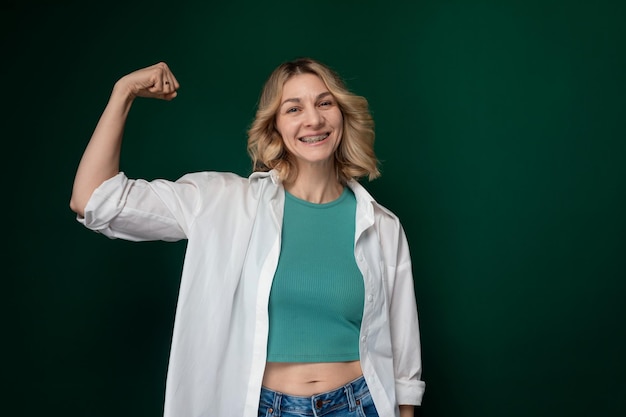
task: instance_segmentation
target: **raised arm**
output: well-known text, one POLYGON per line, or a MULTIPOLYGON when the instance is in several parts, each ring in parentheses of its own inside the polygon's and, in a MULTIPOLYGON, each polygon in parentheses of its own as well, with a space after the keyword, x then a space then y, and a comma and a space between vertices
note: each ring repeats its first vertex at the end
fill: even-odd
POLYGON ((83 216, 85 207, 93 192, 99 185, 119 172, 119 165, 123 132, 128 114, 135 97, 145 97, 163 99, 169 101, 176 97, 179 84, 175 77, 166 64, 162 62, 157 64, 135 71, 123 77, 116 82, 106 107, 101 116, 80 161, 75 178, 70 203, 70 208, 79 215, 83 216))

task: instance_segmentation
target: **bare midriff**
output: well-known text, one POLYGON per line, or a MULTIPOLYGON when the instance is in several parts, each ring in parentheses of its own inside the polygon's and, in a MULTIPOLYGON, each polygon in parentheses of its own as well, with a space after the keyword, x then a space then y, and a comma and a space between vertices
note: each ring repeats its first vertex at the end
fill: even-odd
POLYGON ((271 362, 266 363, 265 371, 263 381, 263 386, 270 389, 284 394, 298 396, 310 396, 336 389, 360 377, 362 372, 359 360, 348 362, 308 363, 293 363, 271 362))

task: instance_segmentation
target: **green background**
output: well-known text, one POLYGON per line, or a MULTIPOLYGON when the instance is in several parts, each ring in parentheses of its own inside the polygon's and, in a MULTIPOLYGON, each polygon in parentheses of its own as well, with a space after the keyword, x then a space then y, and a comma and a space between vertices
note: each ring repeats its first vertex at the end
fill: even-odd
POLYGON ((425 393, 421 416, 618 416, 626 410, 625 308, 626 282, 626 138, 625 131, 626 9, 624 1, 426 1, 206 2, 80 2, 68 1, 5 1, 0 10, 3 171, 4 265, 2 276, 4 410, 15 416, 159 416, 162 412, 164 383, 184 244, 114 242, 80 227, 68 205, 75 168, 116 79, 130 71, 163 60, 171 66, 181 84, 179 97, 171 103, 141 100, 131 110, 121 168, 131 177, 174 179, 188 171, 214 170, 250 173, 244 142, 262 84, 276 64, 296 57, 311 56, 327 63, 342 74, 353 91, 368 98, 377 126, 376 152, 382 161, 383 177, 365 186, 402 219, 412 250, 422 333, 425 393))

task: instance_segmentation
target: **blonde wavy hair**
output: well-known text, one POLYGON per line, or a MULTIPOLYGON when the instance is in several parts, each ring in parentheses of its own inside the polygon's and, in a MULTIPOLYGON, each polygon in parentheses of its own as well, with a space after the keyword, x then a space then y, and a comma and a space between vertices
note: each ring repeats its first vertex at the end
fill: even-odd
POLYGON ((293 77, 302 74, 312 74, 318 76, 324 83, 337 102, 343 116, 343 135, 334 156, 338 179, 344 184, 350 180, 367 176, 370 181, 380 176, 378 167, 379 163, 375 155, 373 147, 375 135, 373 118, 370 113, 367 99, 349 92, 343 81, 335 71, 318 61, 308 58, 302 58, 283 63, 274 70, 265 83, 259 101, 255 118, 248 131, 247 151, 251 157, 254 171, 268 171, 274 169, 278 172, 280 179, 285 182, 293 181, 298 175, 294 156, 288 152, 276 127, 276 117, 280 104, 284 83, 293 77))

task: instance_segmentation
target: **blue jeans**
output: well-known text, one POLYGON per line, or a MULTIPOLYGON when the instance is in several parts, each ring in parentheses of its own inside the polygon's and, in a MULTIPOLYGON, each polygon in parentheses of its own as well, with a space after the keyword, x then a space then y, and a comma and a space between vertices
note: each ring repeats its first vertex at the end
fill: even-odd
POLYGON ((260 417, 339 417, 379 417, 375 407, 364 377, 362 376, 338 389, 307 397, 287 395, 262 387, 258 415, 260 417))

